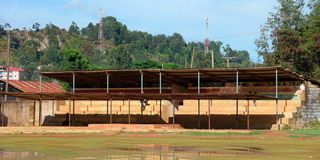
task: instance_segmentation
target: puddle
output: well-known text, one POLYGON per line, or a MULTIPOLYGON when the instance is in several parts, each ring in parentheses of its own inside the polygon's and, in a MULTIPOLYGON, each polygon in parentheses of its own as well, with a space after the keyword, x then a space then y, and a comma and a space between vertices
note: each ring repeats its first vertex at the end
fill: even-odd
MULTIPOLYGON (((225 150, 205 149, 198 148, 194 147, 177 147, 166 145, 142 144, 131 147, 125 148, 118 147, 116 148, 108 148, 101 151, 88 152, 88 154, 93 156, 83 157, 66 158, 64 159, 87 160, 105 159, 114 160, 120 160, 124 159, 137 160, 163 160, 191 160, 206 157, 214 158, 215 157, 236 157, 240 155, 247 154, 259 154, 263 153, 263 149, 256 147, 246 147, 236 146, 229 148, 225 150), (95 157, 96 152, 99 156, 95 157)), ((18 159, 22 160, 26 159, 27 160, 39 159, 44 160, 58 159, 60 158, 50 157, 45 155, 37 152, 17 152, 6 150, 0 149, 0 159, 13 160, 18 159)))
POLYGON ((28 151, 23 152, 19 152, 9 151, 2 149, 0 151, 0 158, 1 160, 3 159, 7 160, 26 159, 40 159, 45 157, 44 155, 37 152, 26 152, 28 151))
POLYGON ((234 151, 238 151, 242 153, 252 154, 256 154, 263 153, 263 149, 258 147, 241 147, 239 148, 229 148, 228 150, 234 151))

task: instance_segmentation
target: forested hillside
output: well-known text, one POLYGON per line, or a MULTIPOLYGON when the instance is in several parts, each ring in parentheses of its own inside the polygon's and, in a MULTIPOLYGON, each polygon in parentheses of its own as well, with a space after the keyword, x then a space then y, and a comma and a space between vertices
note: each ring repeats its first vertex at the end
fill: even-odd
MULTIPOLYGON (((24 79, 32 80, 38 78, 37 73, 39 69, 52 71, 71 70, 115 69, 134 68, 190 68, 191 64, 192 55, 194 55, 193 68, 198 68, 211 67, 211 54, 204 54, 203 42, 186 42, 182 36, 178 33, 171 35, 152 35, 148 33, 139 31, 131 31, 125 25, 118 21, 113 17, 104 17, 103 22, 105 52, 101 52, 98 48, 99 44, 98 36, 99 24, 90 23, 85 27, 80 29, 74 21, 67 30, 51 24, 42 27, 37 23, 33 25, 31 29, 11 29, 8 24, 0 26, 0 51, 1 53, 0 64, 6 64, 7 30, 10 29, 12 54, 13 60, 12 66, 19 67, 25 68, 24 79)), ((220 42, 210 41, 210 50, 214 50, 215 62, 216 67, 225 67, 226 65, 222 57, 223 55, 239 57, 232 62, 231 66, 244 67, 252 65, 249 59, 249 53, 244 50, 234 50, 228 45, 224 45, 220 42)))

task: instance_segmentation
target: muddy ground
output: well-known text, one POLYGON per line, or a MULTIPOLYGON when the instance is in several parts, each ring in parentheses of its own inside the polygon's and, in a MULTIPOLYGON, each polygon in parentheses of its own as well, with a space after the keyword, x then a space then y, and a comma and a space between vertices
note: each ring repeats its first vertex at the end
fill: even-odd
POLYGON ((171 130, 153 131, 126 131, 122 130, 112 131, 108 130, 100 131, 87 130, 86 128, 48 128, 12 128, 0 129, 0 159, 116 159, 146 159, 144 160, 170 159, 180 160, 189 159, 274 159, 290 160, 297 159, 320 159, 320 130, 300 130, 278 131, 251 131, 221 130, 217 131, 195 130, 190 130, 176 131, 171 130), (8 131, 15 131, 10 133, 8 131))

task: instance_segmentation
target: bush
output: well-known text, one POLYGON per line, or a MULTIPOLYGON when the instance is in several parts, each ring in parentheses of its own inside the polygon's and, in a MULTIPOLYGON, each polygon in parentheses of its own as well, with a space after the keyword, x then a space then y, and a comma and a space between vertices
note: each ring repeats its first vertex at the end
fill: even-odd
POLYGON ((283 126, 282 129, 283 130, 288 130, 293 129, 288 125, 287 124, 283 126))
POLYGON ((311 129, 320 129, 320 121, 318 120, 312 120, 314 121, 310 121, 307 123, 307 127, 311 129))

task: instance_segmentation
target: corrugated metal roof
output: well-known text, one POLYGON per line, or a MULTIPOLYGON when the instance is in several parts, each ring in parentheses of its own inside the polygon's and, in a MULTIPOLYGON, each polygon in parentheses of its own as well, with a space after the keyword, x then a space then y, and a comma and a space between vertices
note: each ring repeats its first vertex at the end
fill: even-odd
MULTIPOLYGON (((11 71, 17 71, 21 72, 25 70, 21 68, 17 68, 10 66, 9 69, 11 71)), ((7 71, 7 67, 3 66, 0 66, 0 70, 1 69, 5 71, 7 71)))
MULTIPOLYGON (((32 81, 26 81, 14 80, 10 80, 9 83, 9 85, 21 91, 22 92, 35 93, 39 93, 40 91, 40 82, 32 81)), ((42 92, 45 93, 59 93, 64 92, 61 85, 57 83, 51 82, 42 82, 42 92)), ((4 80, 0 80, 1 81, 5 83, 7 82, 4 80)))

